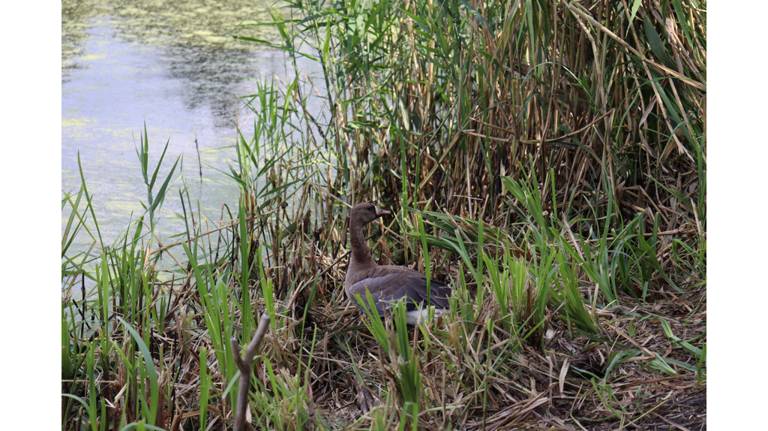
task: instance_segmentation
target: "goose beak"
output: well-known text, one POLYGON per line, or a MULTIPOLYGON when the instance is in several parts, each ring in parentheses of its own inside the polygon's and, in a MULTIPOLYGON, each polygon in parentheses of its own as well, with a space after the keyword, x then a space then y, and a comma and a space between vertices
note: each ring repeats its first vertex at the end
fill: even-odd
POLYGON ((376 217, 383 217, 383 216, 391 214, 391 212, 385 209, 384 209, 377 207, 376 208, 376 217))

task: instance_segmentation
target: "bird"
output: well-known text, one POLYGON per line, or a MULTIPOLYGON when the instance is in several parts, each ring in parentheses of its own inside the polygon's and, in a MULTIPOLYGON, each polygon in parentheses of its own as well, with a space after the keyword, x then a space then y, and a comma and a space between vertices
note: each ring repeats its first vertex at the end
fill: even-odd
POLYGON ((392 306, 400 299, 406 299, 406 316, 408 325, 417 325, 427 317, 427 306, 434 306, 436 315, 444 314, 450 306, 448 300, 451 290, 446 284, 436 280, 430 280, 429 295, 427 289, 427 280, 424 274, 404 266, 388 265, 380 265, 373 261, 364 232, 365 226, 376 219, 391 214, 387 210, 377 207, 374 203, 366 202, 355 205, 349 212, 349 229, 351 241, 351 253, 344 283, 344 289, 349 299, 364 311, 363 306, 355 299, 359 295, 363 301, 367 301, 366 291, 369 292, 380 315, 385 316, 389 314, 392 306))

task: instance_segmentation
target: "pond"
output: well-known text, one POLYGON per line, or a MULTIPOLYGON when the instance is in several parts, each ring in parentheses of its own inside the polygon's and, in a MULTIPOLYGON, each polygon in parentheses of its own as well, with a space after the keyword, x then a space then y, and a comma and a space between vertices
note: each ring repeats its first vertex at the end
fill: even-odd
MULTIPOLYGON (((158 230, 173 233, 183 231, 183 222, 176 216, 182 211, 178 191, 183 177, 193 202, 198 202, 204 215, 216 219, 223 203, 237 207, 238 190, 235 183, 224 175, 235 156, 234 145, 239 127, 247 137, 253 116, 244 97, 255 92, 257 82, 272 79, 284 83, 294 77, 283 52, 235 39, 236 34, 271 39, 269 27, 257 23, 270 20, 270 3, 263 1, 86 1, 64 0, 62 6, 62 185, 63 193, 76 193, 80 186, 79 156, 105 243, 111 243, 144 211, 140 203, 146 201, 146 191, 136 153, 145 123, 151 147, 150 164, 158 159, 165 143, 169 143, 163 176, 178 156, 183 176, 175 176, 163 208, 158 215, 158 230)), ((307 60, 300 68, 310 78, 319 76, 320 68, 307 60)), ((79 235, 72 247, 75 251, 84 249, 93 241, 86 235, 79 235)))

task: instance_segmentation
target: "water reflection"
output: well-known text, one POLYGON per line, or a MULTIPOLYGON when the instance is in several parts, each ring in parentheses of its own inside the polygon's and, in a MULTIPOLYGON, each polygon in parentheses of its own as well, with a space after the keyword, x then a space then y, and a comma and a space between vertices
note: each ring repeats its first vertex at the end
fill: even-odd
MULTIPOLYGON (((222 174, 233 155, 230 148, 235 141, 237 125, 246 131, 254 116, 246 109, 241 97, 254 91, 257 81, 274 77, 284 82, 288 79, 285 54, 233 39, 234 34, 270 37, 261 33, 266 27, 242 25, 247 21, 265 21, 269 16, 267 3, 247 1, 205 2, 64 0, 62 11, 62 95, 62 156, 63 188, 65 192, 76 191, 79 185, 77 157, 79 151, 90 192, 94 195, 97 215, 106 241, 111 242, 126 227, 130 217, 140 214, 146 194, 134 152, 142 126, 146 122, 155 160, 166 141, 170 142, 167 161, 181 155, 183 174, 187 179, 198 179, 198 170, 203 169, 204 181, 188 181, 193 200, 199 200, 204 213, 215 216, 222 203, 236 203, 237 190, 222 174)), ((180 224, 175 216, 181 209, 178 196, 173 192, 158 216, 158 224, 180 224)), ((305 66, 310 73, 318 67, 308 62, 305 66)), ((73 247, 85 247, 88 238, 79 238, 84 242, 73 247)), ((177 190, 178 182, 169 189, 177 190)))
POLYGON ((241 83, 255 73, 262 77, 280 76, 285 73, 285 55, 276 51, 251 51, 214 49, 192 46, 176 46, 167 48, 166 65, 170 77, 183 82, 182 97, 186 109, 192 111, 203 108, 209 108, 214 118, 214 126, 231 129, 233 120, 241 112, 242 103, 239 98, 254 88, 245 88, 241 83))

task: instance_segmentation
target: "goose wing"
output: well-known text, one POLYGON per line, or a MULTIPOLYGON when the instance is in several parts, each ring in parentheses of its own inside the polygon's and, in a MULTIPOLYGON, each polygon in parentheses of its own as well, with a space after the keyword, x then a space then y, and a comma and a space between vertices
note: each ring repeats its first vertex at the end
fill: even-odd
POLYGON ((451 291, 448 286, 438 280, 431 280, 429 295, 427 289, 426 277, 421 273, 403 268, 395 270, 391 268, 381 267, 377 271, 373 271, 348 287, 346 292, 356 305, 360 306, 355 298, 359 294, 365 302, 366 290, 370 292, 379 313, 383 315, 396 302, 402 298, 406 298, 407 311, 413 311, 428 304, 440 309, 445 309, 449 307, 448 301, 451 291))

